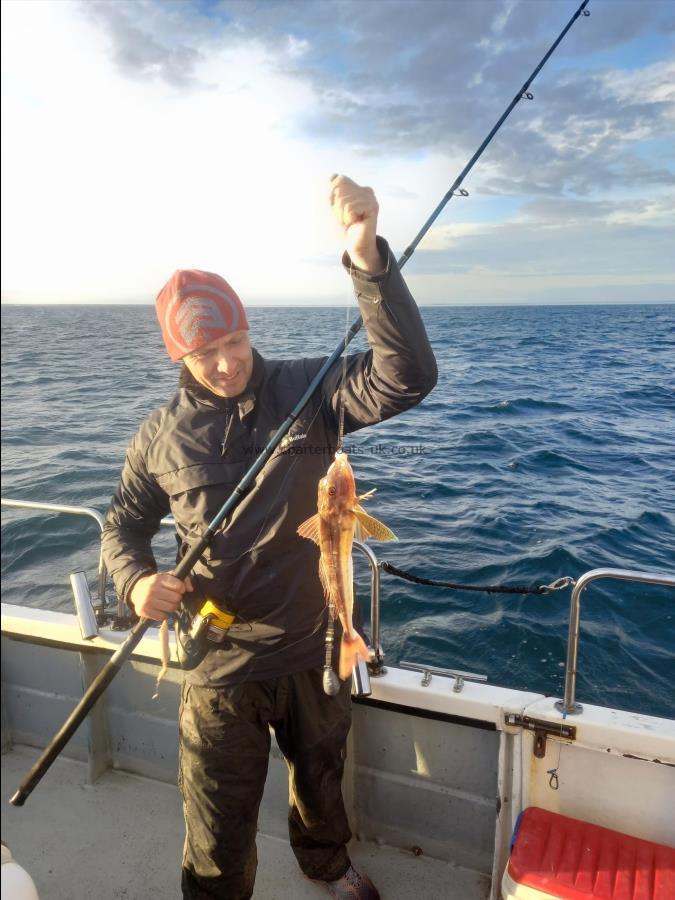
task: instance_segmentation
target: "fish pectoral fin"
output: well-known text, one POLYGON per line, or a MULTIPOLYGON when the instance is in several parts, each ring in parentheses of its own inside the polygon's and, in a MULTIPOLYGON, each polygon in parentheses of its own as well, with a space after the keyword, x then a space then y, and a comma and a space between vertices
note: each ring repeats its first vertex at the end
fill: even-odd
POLYGON ((320 544, 320 517, 318 513, 303 522, 297 529, 297 534, 314 542, 319 546, 320 544))
POLYGON ((359 505, 352 509, 352 510, 363 533, 366 537, 370 536, 379 541, 397 541, 398 539, 391 530, 385 525, 365 512, 359 505))
POLYGON ((362 502, 371 498, 375 492, 376 492, 377 488, 372 488, 372 489, 356 498, 357 502, 362 502))
POLYGON ((354 637, 348 637, 344 632, 341 640, 339 666, 339 675, 342 680, 347 679, 353 671, 358 661, 359 657, 367 662, 369 658, 369 652, 367 647, 361 636, 354 632, 354 637))

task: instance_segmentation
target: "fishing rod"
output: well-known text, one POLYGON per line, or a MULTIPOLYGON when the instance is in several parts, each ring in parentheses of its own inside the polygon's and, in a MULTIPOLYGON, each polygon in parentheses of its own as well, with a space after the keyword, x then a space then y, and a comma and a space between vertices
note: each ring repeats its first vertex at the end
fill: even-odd
MULTIPOLYGON (((213 539, 218 529, 239 504, 282 440, 332 368, 362 326, 364 320, 360 316, 350 327, 343 338, 309 385, 290 413, 208 526, 199 541, 190 549, 172 572, 175 578, 185 579, 213 539)), ((126 661, 131 655, 154 620, 141 618, 134 626, 127 638, 114 653, 91 684, 76 707, 25 778, 9 802, 15 806, 22 806, 126 661)), ((469 196, 461 184, 520 100, 533 98, 528 90, 534 79, 568 32, 578 17, 591 15, 586 9, 590 0, 584 0, 581 4, 460 174, 398 261, 399 268, 403 267, 438 216, 453 196, 469 196)), ((197 643, 208 627, 214 612, 198 617, 197 627, 187 639, 186 648, 190 654, 190 642, 197 643)))

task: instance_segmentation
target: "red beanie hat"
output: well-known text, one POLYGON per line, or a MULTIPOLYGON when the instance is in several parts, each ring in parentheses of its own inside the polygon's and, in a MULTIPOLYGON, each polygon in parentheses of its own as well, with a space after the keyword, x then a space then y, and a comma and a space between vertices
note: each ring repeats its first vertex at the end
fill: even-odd
POLYGON ((219 337, 237 331, 250 329, 241 301, 229 284, 218 275, 198 270, 177 270, 157 296, 156 310, 166 348, 173 362, 219 337))

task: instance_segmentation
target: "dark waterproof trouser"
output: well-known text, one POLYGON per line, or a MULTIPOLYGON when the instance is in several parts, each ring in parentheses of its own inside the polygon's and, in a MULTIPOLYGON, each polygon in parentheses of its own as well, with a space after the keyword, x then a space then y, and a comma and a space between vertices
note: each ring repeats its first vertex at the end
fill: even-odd
POLYGON ((270 725, 289 767, 289 840, 302 871, 311 878, 330 881, 341 877, 350 865, 345 845, 351 836, 341 792, 346 740, 351 722, 351 679, 341 684, 340 694, 330 698, 323 692, 321 668, 268 680, 216 688, 183 684, 179 721, 180 735, 179 784, 182 792, 186 829, 182 876, 183 897, 189 900, 246 900, 252 896, 257 865, 256 834, 258 812, 267 772, 270 747, 270 725))

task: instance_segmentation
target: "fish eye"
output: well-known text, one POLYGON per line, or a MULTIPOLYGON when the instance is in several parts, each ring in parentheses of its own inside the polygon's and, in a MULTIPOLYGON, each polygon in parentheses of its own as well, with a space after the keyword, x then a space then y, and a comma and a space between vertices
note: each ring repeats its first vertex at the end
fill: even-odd
POLYGON ((334 496, 336 493, 336 489, 334 486, 330 486, 328 489, 328 493, 330 496, 334 496))

